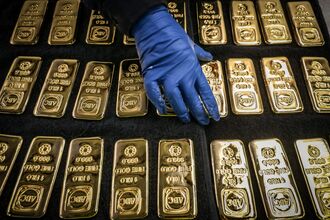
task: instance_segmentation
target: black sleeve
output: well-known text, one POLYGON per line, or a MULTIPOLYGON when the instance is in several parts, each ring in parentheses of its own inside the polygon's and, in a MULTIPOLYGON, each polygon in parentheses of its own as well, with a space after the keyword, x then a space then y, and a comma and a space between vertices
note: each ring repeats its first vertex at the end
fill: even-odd
POLYGON ((158 5, 166 3, 166 0, 83 0, 84 4, 89 8, 101 11, 113 20, 116 24, 119 29, 124 33, 129 35, 132 27, 138 20, 146 12, 151 8, 158 5))

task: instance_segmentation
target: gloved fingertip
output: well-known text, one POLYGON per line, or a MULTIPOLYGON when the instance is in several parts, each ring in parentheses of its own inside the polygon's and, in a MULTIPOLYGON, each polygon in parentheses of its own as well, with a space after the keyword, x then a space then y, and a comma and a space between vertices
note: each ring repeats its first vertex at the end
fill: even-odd
POLYGON ((204 57, 206 61, 212 61, 213 60, 213 56, 210 52, 206 51, 205 52, 205 57, 204 57))
POLYGON ((204 117, 202 118, 201 118, 197 121, 202 125, 207 125, 211 122, 210 121, 208 117, 204 117))
POLYGON ((218 122, 219 120, 220 122, 220 115, 221 114, 217 113, 211 116, 213 119, 214 120, 218 122))
POLYGON ((165 106, 161 106, 156 109, 158 110, 160 114, 166 114, 167 113, 166 108, 165 106))
POLYGON ((208 110, 209 116, 215 121, 220 121, 220 116, 221 118, 219 111, 217 107, 215 108, 210 108, 212 109, 208 108, 208 110))
POLYGON ((213 60, 213 56, 210 52, 206 51, 202 48, 196 44, 195 45, 194 49, 195 48, 196 57, 197 56, 199 60, 205 61, 209 61, 213 60))
POLYGON ((191 117, 190 119, 189 113, 187 113, 181 116, 178 116, 182 122, 186 123, 190 123, 191 121, 191 117))

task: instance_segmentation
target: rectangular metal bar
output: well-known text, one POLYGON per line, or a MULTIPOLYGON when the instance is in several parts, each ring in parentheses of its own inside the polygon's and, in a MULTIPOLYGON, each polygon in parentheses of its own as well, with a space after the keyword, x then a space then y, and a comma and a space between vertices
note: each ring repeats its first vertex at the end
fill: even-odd
POLYGON ((147 114, 148 110, 148 101, 144 87, 142 74, 140 64, 138 59, 127 59, 120 62, 120 67, 118 83, 117 98, 116 109, 116 113, 118 117, 132 117, 143 116, 147 114))
POLYGON ((178 139, 176 140, 162 140, 159 142, 158 155, 158 192, 157 198, 158 214, 159 218, 192 219, 197 216, 197 198, 195 168, 193 142, 189 139, 178 139))
POLYGON ((262 102, 255 69, 254 65, 252 60, 247 58, 232 58, 227 60, 227 80, 228 82, 231 106, 233 113, 239 115, 262 114, 264 110, 262 102))
POLYGON ((89 61, 86 66, 85 71, 80 87, 76 100, 73 112, 73 117, 77 119, 92 120, 99 120, 103 119, 108 102, 109 91, 111 87, 114 70, 114 64, 109 62, 89 61))
POLYGON ((251 178, 250 171, 243 143, 239 140, 214 140, 210 146, 215 192, 219 214, 224 219, 233 219, 237 218, 250 219, 256 219, 257 216, 255 203, 253 189, 251 183, 251 178))
POLYGON ((41 57, 36 57, 18 56, 13 62, 9 71, 2 87, 0 91, 0 113, 5 113, 22 114, 25 110, 28 101, 33 87, 38 76, 42 61, 41 57))
POLYGON ((207 0, 202 1, 197 1, 196 6, 197 4, 197 19, 199 38, 199 43, 206 45, 219 45, 227 43, 227 37, 221 2, 219 0, 215 1, 207 0))
POLYGON ((226 95, 225 82, 223 74, 222 65, 220 61, 212 61, 202 65, 203 74, 204 73, 207 79, 214 96, 218 106, 219 113, 221 117, 226 117, 228 114, 228 105, 226 95))
POLYGON ((86 40, 85 40, 87 44, 105 45, 109 45, 113 43, 116 30, 116 28, 109 20, 105 19, 101 12, 96 10, 92 10, 90 17, 87 34, 86 36, 86 40))
POLYGON ((330 190, 330 174, 329 170, 330 164, 330 152, 328 143, 324 139, 320 138, 316 138, 314 139, 303 139, 295 141, 295 147, 299 160, 300 164, 309 192, 315 211, 317 215, 320 219, 326 219, 330 218, 329 200, 330 190))
POLYGON ((123 42, 124 45, 135 45, 135 41, 134 37, 128 36, 129 35, 124 35, 123 42))
POLYGON ((34 116, 50 117, 59 118, 63 116, 65 112, 67 105, 76 76, 79 64, 78 60, 70 59, 54 59, 50 67, 48 72, 36 105, 34 109, 34 116))
POLYGON ((23 140, 21 136, 16 136, 10 135, 0 134, 0 197, 1 195, 9 175, 11 171, 21 147, 23 140))
POLYGON ((302 67, 307 88, 313 107, 314 111, 321 113, 330 113, 330 67, 327 59, 323 57, 302 57, 301 59, 302 67))
POLYGON ((324 38, 322 33, 310 2, 306 1, 299 1, 295 2, 288 2, 289 14, 290 14, 291 22, 293 26, 295 37, 298 44, 303 47, 309 47, 320 46, 324 45, 324 38))
POLYGON ((186 4, 184 0, 171 0, 167 2, 167 7, 169 12, 177 22, 181 25, 183 29, 187 32, 187 26, 186 9, 186 4))
POLYGON ((234 43, 240 46, 244 46, 261 45, 261 36, 259 28, 257 15, 255 10, 253 1, 231 1, 231 18, 233 35, 234 43))
POLYGON ((112 189, 110 211, 110 215, 111 219, 140 219, 146 217, 148 214, 149 188, 149 168, 148 145, 148 141, 144 139, 140 138, 138 139, 132 139, 118 140, 115 145, 112 179, 112 189))
POLYGON ((14 29, 10 41, 10 43, 14 45, 24 44, 27 45, 33 45, 38 42, 40 30, 43 22, 47 7, 48 1, 46 0, 26 0, 23 4, 21 11, 14 29))
POLYGON ((45 215, 50 197, 52 192, 55 181, 63 152, 65 141, 62 137, 54 137, 38 136, 33 139, 31 143, 27 154, 24 161, 11 198, 7 211, 8 216, 16 217, 35 218, 39 218, 45 215))
POLYGON ((292 42, 292 37, 285 16, 280 0, 258 0, 259 15, 261 22, 261 27, 264 38, 267 44, 288 44, 292 42))
POLYGON ((56 6, 53 17, 50 33, 49 32, 48 44, 53 45, 72 45, 75 41, 75 36, 77 20, 80 3, 80 0, 57 0, 56 6))
POLYGON ((89 218, 94 216, 97 214, 98 210, 101 182, 104 152, 104 140, 98 137, 90 137, 86 138, 81 138, 73 139, 70 144, 65 171, 62 190, 60 208, 60 217, 65 219, 80 218, 89 218))
POLYGON ((298 189, 296 185, 288 159, 280 140, 276 139, 266 139, 264 140, 255 140, 249 143, 249 148, 254 168, 263 202, 268 219, 298 219, 304 217, 305 213, 298 189))
POLYGON ((304 108, 301 98, 289 60, 285 57, 269 57, 261 59, 263 77, 271 107, 274 113, 295 113, 302 112, 304 108))

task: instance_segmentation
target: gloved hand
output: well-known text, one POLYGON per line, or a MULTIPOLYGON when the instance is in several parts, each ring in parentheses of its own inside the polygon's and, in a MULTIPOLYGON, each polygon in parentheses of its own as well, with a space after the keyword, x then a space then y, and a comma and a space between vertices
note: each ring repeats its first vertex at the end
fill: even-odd
POLYGON ((166 113, 166 109, 165 102, 161 95, 160 86, 162 86, 165 94, 178 117, 184 122, 187 123, 191 121, 189 111, 192 115, 200 124, 205 125, 209 123, 209 117, 203 106, 203 102, 210 116, 216 121, 220 120, 217 104, 206 78, 200 66, 198 59, 205 61, 209 61, 213 58, 211 54, 205 51, 193 42, 179 24, 172 17, 165 6, 158 6, 149 10, 132 28, 131 33, 135 38, 137 51, 140 59, 146 92, 149 99, 156 107, 160 113, 166 113))

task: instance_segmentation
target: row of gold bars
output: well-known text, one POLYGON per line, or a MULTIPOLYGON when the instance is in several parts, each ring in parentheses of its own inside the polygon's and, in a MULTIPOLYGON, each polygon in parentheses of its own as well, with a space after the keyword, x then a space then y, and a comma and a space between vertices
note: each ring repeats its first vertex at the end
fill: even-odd
MULTIPOLYGON (((158 148, 158 162, 157 197, 158 217, 163 218, 190 219, 197 217, 197 192, 193 142, 189 139, 174 139, 170 140, 160 140, 158 148)), ((25 158, 11 197, 6 215, 20 217, 42 217, 46 212, 48 204, 56 178, 65 144, 65 140, 61 137, 38 136, 33 139, 25 158)), ((305 214, 304 208, 290 165, 289 160, 279 138, 255 140, 251 141, 248 146, 264 207, 269 219, 292 219, 302 218, 305 214)), ((82 218, 91 217, 97 215, 100 193, 104 151, 104 140, 99 137, 73 139, 70 144, 64 175, 59 214, 61 218, 82 218)), ((110 213, 110 219, 128 219, 143 218, 148 215, 149 187, 149 167, 148 142, 145 138, 119 140, 115 143, 112 170, 110 213)), ((227 219, 235 218, 256 219, 257 214, 248 162, 243 142, 239 140, 214 140, 210 146, 214 185, 214 191, 220 216, 227 219)), ((326 140, 320 138, 296 140, 295 148, 311 199, 317 216, 321 219, 328 219, 330 215, 329 201, 330 191, 329 169, 330 163, 330 150, 326 140)), ((0 195, 4 187, 6 181, 22 145, 22 136, 0 135, 0 195)))
MULTIPOLYGON (((108 99, 114 75, 114 64, 110 62, 89 61, 86 66, 72 114, 74 118, 86 120, 103 120, 108 104, 108 99)), ((262 75, 271 107, 274 113, 278 114, 297 113, 302 112, 304 107, 289 60, 285 57, 269 57, 261 59, 262 75)), ((35 116, 59 118, 64 115, 76 77, 78 71, 79 61, 75 59, 55 59, 50 66, 33 113, 35 116)), ((258 84, 257 75, 252 59, 246 58, 231 58, 226 61, 226 76, 228 85, 231 108, 235 115, 255 115, 262 114, 264 110, 262 99, 258 84)), ((0 113, 21 114, 25 111, 26 106, 39 72, 42 61, 41 57, 19 56, 14 60, 0 91, 0 113)), ((120 63, 117 92, 116 113, 117 117, 135 117, 147 115, 148 110, 148 102, 138 59, 126 59, 120 63)), ((306 85, 315 111, 319 113, 330 113, 330 67, 327 59, 323 57, 302 57, 301 62, 306 85)), ((225 118, 228 114, 228 107, 225 83, 221 62, 216 60, 202 65, 202 69, 216 99, 220 115, 225 118)), ((158 115, 165 116, 176 116, 164 94, 167 105, 167 113, 158 115)))
MULTIPOLYGON (((262 33, 266 44, 288 44, 292 43, 292 36, 280 0, 257 0, 258 12, 257 14, 253 1, 241 1, 233 0, 231 4, 230 12, 233 40, 236 45, 247 46, 253 46, 262 44, 261 33, 262 33), (260 22, 260 29, 258 19, 260 22)), ((306 1, 298 1, 296 2, 288 2, 289 17, 291 21, 295 38, 298 45, 306 47, 322 46, 325 42, 317 20, 310 2, 306 1)), ((199 38, 200 43, 206 45, 219 45, 227 43, 227 36, 221 1, 207 1, 197 1, 197 19, 199 38)), ((47 8, 48 0, 26 0, 23 5, 17 22, 10 41, 13 44, 36 44, 39 38, 39 34, 47 8)), ((55 9, 48 41, 49 45, 69 45, 75 43, 75 36, 80 0, 58 0, 55 9)), ((113 43, 115 34, 115 26, 109 21, 98 11, 92 11, 90 18, 86 40, 87 44, 96 44, 107 45, 113 43)), ((172 15, 183 28, 187 31, 186 5, 184 1, 180 0, 168 1, 167 8, 172 15)), ((134 38, 125 35, 123 43, 127 45, 135 45, 134 38)))

